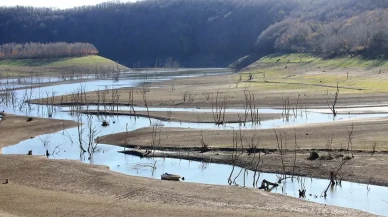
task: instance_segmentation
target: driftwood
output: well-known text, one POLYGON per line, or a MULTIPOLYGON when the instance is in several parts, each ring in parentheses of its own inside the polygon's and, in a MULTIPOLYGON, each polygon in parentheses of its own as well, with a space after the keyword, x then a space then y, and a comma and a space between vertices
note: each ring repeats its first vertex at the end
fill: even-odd
POLYGON ((138 150, 132 149, 134 150, 127 150, 120 153, 122 153, 130 155, 137 156, 141 158, 145 157, 149 157, 152 153, 152 151, 150 150, 138 150))
POLYGON ((279 184, 271 182, 268 181, 264 179, 262 182, 260 187, 259 188, 259 189, 263 189, 269 191, 271 189, 279 186, 279 184))
POLYGON ((339 168, 338 168, 336 172, 331 171, 330 174, 330 181, 326 189, 322 194, 321 196, 322 196, 326 198, 328 189, 331 187, 333 188, 336 184, 338 185, 342 185, 341 180, 340 180, 336 182, 336 179, 338 174, 347 161, 344 157, 342 161, 342 162, 339 168))
POLYGON ((326 189, 323 193, 323 197, 327 198, 325 197, 327 197, 327 192, 330 187, 334 187, 336 183, 335 180, 335 176, 334 172, 331 171, 330 174, 330 182, 326 189))

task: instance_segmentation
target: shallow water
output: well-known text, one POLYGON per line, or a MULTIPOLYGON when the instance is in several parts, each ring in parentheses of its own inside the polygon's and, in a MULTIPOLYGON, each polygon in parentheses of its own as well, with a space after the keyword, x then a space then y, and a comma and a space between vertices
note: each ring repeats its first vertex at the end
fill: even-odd
MULTIPOLYGON (((114 171, 130 175, 160 179, 160 175, 166 172, 171 173, 178 174, 185 177, 185 182, 189 182, 222 185, 228 185, 228 178, 232 170, 232 166, 228 165, 209 163, 167 158, 141 159, 139 157, 117 153, 124 148, 107 145, 101 145, 101 150, 95 154, 90 161, 87 154, 80 159, 87 163, 105 165, 114 171), (156 165, 156 169, 150 168, 156 165)), ((271 191, 275 193, 285 194, 294 197, 298 197, 298 190, 303 186, 307 190, 305 199, 311 201, 325 204, 357 209, 381 215, 388 215, 388 207, 385 201, 388 201, 388 188, 384 187, 346 182, 342 182, 342 186, 336 186, 328 192, 328 196, 324 198, 320 196, 328 185, 329 180, 306 178, 301 177, 292 181, 288 179, 280 186, 271 191)), ((51 153, 50 159, 70 159, 79 160, 80 156, 77 144, 71 144, 67 135, 76 136, 77 134, 76 129, 71 129, 54 134, 45 135, 26 141, 14 146, 3 148, 3 154, 26 154, 29 150, 33 150, 33 155, 44 155, 47 149, 51 153)), ((254 172, 244 169, 240 176, 235 178, 242 168, 236 167, 233 174, 232 179, 236 178, 236 182, 240 186, 253 187, 253 176, 254 172), (242 174, 246 174, 244 186, 244 179, 242 174)), ((259 186, 263 179, 276 182, 277 178, 276 174, 262 173, 258 182, 259 186)))
MULTIPOLYGON (((193 123, 182 123, 186 126, 191 128, 214 129, 214 128, 225 129, 225 128, 234 129, 240 128, 245 129, 267 129, 279 127, 285 127, 296 126, 305 124, 318 123, 332 122, 336 121, 355 120, 362 118, 372 118, 387 117, 387 114, 383 113, 369 114, 346 114, 338 114, 334 119, 332 114, 316 112, 314 111, 304 111, 300 110, 296 116, 291 116, 288 121, 282 117, 276 119, 263 121, 259 125, 248 122, 245 125, 236 123, 227 123, 222 128, 218 127, 213 124, 193 123)), ((190 112, 195 113, 208 112, 212 113, 212 109, 184 108, 149 108, 149 111, 168 112, 190 112)), ((259 113, 266 114, 264 113, 277 114, 281 115, 282 111, 278 109, 262 108, 263 109, 258 109, 259 113)), ((86 110, 98 110, 103 111, 105 107, 101 106, 95 106, 82 106, 79 108, 86 110)), ((245 109, 226 109, 226 113, 237 113, 244 113, 245 109)), ((130 108, 127 106, 119 106, 114 110, 125 111, 130 111, 130 108)), ((148 111, 143 107, 134 107, 134 111, 148 111)), ((72 108, 63 106, 62 111, 68 112, 72 108)))
MULTIPOLYGON (((327 186, 329 182, 328 180, 305 178, 292 181, 289 179, 279 187, 271 191, 275 193, 285 194, 294 197, 299 197, 298 190, 304 185, 306 192, 306 200, 325 204, 358 209, 377 214, 384 215, 388 215, 388 206, 385 201, 387 198, 388 189, 386 187, 372 186, 347 182, 342 182, 342 186, 336 186, 328 192, 328 196, 324 198, 320 196, 327 186)), ((219 164, 208 164, 184 160, 174 159, 144 159, 140 161, 138 157, 130 156, 125 156, 120 160, 116 160, 117 165, 112 165, 111 169, 115 171, 131 175, 154 178, 158 179, 165 172, 179 174, 184 177, 186 182, 192 182, 209 184, 226 185, 228 184, 227 180, 232 170, 232 166, 219 164), (156 164, 157 170, 152 170, 151 168, 137 165, 137 164, 150 165, 156 164), (119 165, 120 161, 125 163, 119 165)), ((264 173, 260 175, 259 186, 263 179, 275 182, 277 178, 275 174, 264 173)), ((245 186, 249 187, 253 187, 253 171, 247 171, 245 182, 245 186)), ((239 186, 244 186, 244 179, 242 174, 236 180, 239 186)), ((232 178, 235 178, 242 168, 236 167, 232 178)))
MULTIPOLYGON (((388 113, 388 106, 381 105, 379 106, 361 107, 352 107, 348 108, 344 107, 345 108, 339 108, 335 110, 340 114, 358 114, 377 113, 388 113)), ((311 109, 310 111, 329 114, 332 112, 328 109, 311 109)))
MULTIPOLYGON (((109 166, 112 170, 126 174, 159 179, 161 174, 166 172, 179 174, 185 177, 186 181, 199 183, 228 185, 227 180, 232 169, 230 165, 212 164, 175 159, 144 159, 119 153, 123 148, 107 145, 100 145, 100 150, 89 160, 88 154, 80 155, 80 150, 76 139, 78 135, 77 127, 47 135, 43 135, 22 142, 16 145, 1 149, 3 154, 25 154, 31 149, 34 155, 44 155, 48 150, 51 159, 69 159, 80 160, 84 162, 109 166), (156 170, 151 169, 150 165, 156 165, 156 170)), ((337 186, 328 193, 327 199, 319 197, 328 184, 329 180, 302 178, 307 194, 307 199, 315 202, 358 209, 381 215, 388 215, 388 204, 384 201, 388 201, 388 188, 376 186, 368 186, 362 184, 343 182, 341 187, 337 186)), ((100 80, 38 88, 34 88, 30 93, 33 99, 45 97, 46 93, 55 91, 57 95, 68 94, 82 87, 89 91, 108 88, 131 87, 143 83, 144 79, 127 78, 116 82, 111 80, 100 80)), ((383 117, 387 114, 363 114, 359 115, 347 114, 339 114, 334 121, 332 115, 309 111, 305 111, 287 121, 282 119, 263 121, 258 127, 248 123, 244 128, 250 129, 255 128, 259 129, 289 126, 288 127, 300 124, 347 120, 358 118, 383 117)), ((113 116, 105 117, 91 116, 93 125, 100 136, 114 133, 125 132, 126 127, 130 131, 149 126, 149 120, 145 118, 137 118, 126 116, 113 116), (112 124, 108 127, 101 127, 102 118, 107 120, 112 124)), ((36 105, 24 105, 23 109, 0 105, 0 109, 10 113, 21 114, 38 117, 47 117, 49 110, 53 110, 53 118, 68 120, 77 120, 76 116, 71 116, 67 111, 69 107, 55 107, 36 105)), ((217 126, 213 124, 205 124, 170 122, 163 122, 164 127, 176 127, 206 129, 226 129, 239 128, 239 124, 229 124, 222 126, 217 126)), ((273 190, 277 193, 283 193, 297 198, 301 182, 288 180, 282 186, 273 190)), ((212 109, 149 108, 153 111, 172 111, 211 112, 212 109)), ((247 171, 245 186, 252 187, 253 179, 253 171, 247 171)), ((177 76, 162 76, 147 80, 147 82, 164 80, 177 78, 177 76)), ((275 174, 262 174, 261 177, 274 182, 277 178, 275 174)), ((260 113, 281 113, 281 110, 267 109, 260 109, 260 113)), ((18 99, 22 99, 26 90, 16 91, 18 99)), ((244 185, 243 175, 235 180, 240 185, 244 185)), ((87 115, 81 115, 82 123, 87 123, 87 115)), ((227 112, 240 112, 244 110, 231 109, 227 112)), ((128 110, 128 107, 122 106, 120 110, 128 110)), ((152 122, 161 124, 159 120, 152 120, 152 122)), ((145 108, 136 107, 137 112, 145 108)), ((236 174, 241 168, 235 168, 236 174)), ((85 143, 88 135, 84 134, 85 143)), ((90 110, 94 106, 89 106, 90 110)))

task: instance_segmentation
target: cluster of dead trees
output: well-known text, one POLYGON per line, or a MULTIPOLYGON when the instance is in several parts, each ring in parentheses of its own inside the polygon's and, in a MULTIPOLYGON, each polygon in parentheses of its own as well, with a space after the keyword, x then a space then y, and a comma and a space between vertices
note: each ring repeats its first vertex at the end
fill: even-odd
POLYGON ((71 43, 60 42, 56 43, 22 43, 24 44, 10 43, 0 45, 0 59, 16 59, 39 58, 52 58, 73 57, 77 57, 90 55, 94 55, 98 54, 98 50, 94 45, 87 43, 71 43))

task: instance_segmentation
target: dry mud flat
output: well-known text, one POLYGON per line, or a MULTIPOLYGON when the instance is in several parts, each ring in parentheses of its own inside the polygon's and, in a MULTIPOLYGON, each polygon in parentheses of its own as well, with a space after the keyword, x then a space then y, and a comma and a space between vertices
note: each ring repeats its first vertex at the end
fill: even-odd
POLYGON ((5 114, 5 115, 2 121, 0 121, 0 148, 7 146, 16 144, 22 141, 36 136, 57 132, 68 128, 75 127, 76 123, 71 121, 59 120, 54 119, 34 118, 30 121, 27 122, 28 117, 22 116, 18 116, 9 114, 5 114))
MULTIPOLYGON (((320 86, 308 84, 297 84, 297 85, 277 83, 271 83, 260 81, 238 81, 238 75, 224 75, 220 76, 214 76, 198 77, 166 81, 151 84, 147 84, 148 86, 133 88, 133 105, 144 106, 143 92, 146 92, 147 103, 149 107, 156 107, 211 108, 216 99, 217 91, 219 95, 218 100, 222 101, 225 96, 227 97, 227 108, 244 108, 246 96, 244 93, 253 93, 256 101, 256 107, 265 108, 283 108, 286 100, 288 100, 291 107, 298 107, 299 109, 320 108, 328 108, 327 101, 333 101, 336 86, 320 86)), ((340 93, 337 104, 338 107, 343 107, 355 105, 371 106, 372 105, 384 105, 388 104, 388 99, 387 94, 379 91, 369 92, 340 89, 340 93)), ((119 99, 116 103, 126 105, 132 103, 130 99, 132 88, 123 88, 118 90, 119 99)), ((87 92, 81 103, 92 103, 90 104, 102 103, 102 91, 100 91, 100 100, 96 92, 87 92)), ((55 97, 54 104, 69 104, 74 103, 71 95, 61 97, 55 97)), ((112 99, 112 92, 108 91, 105 99, 107 103, 111 103, 112 99)), ((35 103, 46 103, 45 98, 31 101, 35 103)))
MULTIPOLYGON (((297 149, 352 149, 355 151, 373 151, 373 145, 376 144, 376 151, 386 151, 388 147, 386 140, 386 133, 388 129, 388 117, 382 117, 380 118, 363 118, 348 120, 322 123, 304 124, 277 128, 253 130, 247 129, 241 130, 242 137, 249 140, 255 138, 254 143, 259 142, 258 148, 274 149, 278 149, 275 132, 282 135, 287 142, 284 147, 288 149, 295 149, 295 134, 297 142, 297 149), (351 138, 351 144, 349 144, 349 133, 352 133, 351 138)), ((175 128, 159 127, 158 134, 160 130, 160 147, 180 148, 201 147, 201 137, 209 147, 218 148, 232 148, 233 141, 233 130, 206 130, 182 128, 175 128)), ((112 134, 104 137, 104 143, 121 146, 125 146, 127 137, 131 146, 149 146, 152 141, 153 127, 139 129, 134 131, 112 134)), ((237 128, 234 132, 240 134, 240 132, 237 128)), ((249 143, 246 143, 244 148, 248 148, 249 143)))
POLYGON ((223 216, 227 215, 236 216, 319 216, 323 215, 334 216, 373 216, 363 212, 311 203, 285 196, 272 194, 256 189, 227 186, 220 186, 196 184, 180 182, 171 182, 128 176, 112 172, 106 167, 88 165, 73 161, 55 160, 50 160, 40 157, 14 156, 0 156, 0 176, 10 178, 10 184, 0 185, 1 212, 17 216, 152 216, 223 216))
MULTIPOLYGON (((89 165, 74 161, 60 160, 51 160, 41 157, 0 155, 0 179, 9 178, 10 184, 0 185, 0 200, 5 202, 0 204, 0 215, 31 216, 206 216, 373 216, 364 212, 312 203, 281 195, 272 194, 255 189, 230 186, 219 186, 177 182, 171 182, 128 176, 109 171, 106 167, 89 165)), ((243 108, 245 101, 245 92, 252 92, 259 102, 258 107, 274 107, 281 108, 288 97, 292 106, 299 105, 300 109, 315 107, 327 107, 327 89, 333 95, 334 85, 279 84, 274 81, 238 81, 238 75, 212 76, 170 81, 134 88, 134 104, 141 106, 145 105, 143 92, 146 92, 148 107, 212 107, 213 99, 217 93, 227 97, 228 108, 243 108)), ((333 137, 332 148, 345 147, 350 123, 344 125, 331 125, 307 126, 299 128, 279 129, 279 133, 286 133, 291 139, 296 132, 300 149, 323 149, 329 137, 333 137)), ((367 178, 376 177, 376 183, 386 179, 388 173, 385 169, 386 155, 379 153, 372 156, 354 153, 356 157, 350 161, 351 167, 345 169, 348 174, 341 174, 345 179, 362 181, 367 178)), ((386 150, 383 136, 387 129, 383 119, 366 125, 354 124, 355 130, 353 148, 367 150, 376 140, 379 144, 378 150, 386 150)), ((201 146, 200 131, 183 129, 162 129, 160 147, 177 148, 184 147, 191 148, 201 146)), ((217 149, 230 147, 232 140, 230 131, 203 131, 204 142, 214 151, 202 154, 209 159, 227 163, 227 155, 217 149)), ((356 89, 344 89, 340 96, 338 106, 383 104, 387 102, 386 94, 377 92, 359 94, 356 89)), ((326 177, 326 171, 337 165, 338 160, 328 161, 304 161, 309 152, 299 151, 297 163, 299 172, 318 177, 322 176, 326 177)), ((132 146, 146 146, 150 144, 152 130, 148 128, 130 132, 132 146)), ((258 131, 261 147, 268 149, 277 149, 273 130, 258 131)), ((265 164, 264 170, 280 172, 279 155, 274 152, 263 156, 265 164)), ((123 133, 111 136, 103 142, 123 146, 126 137, 123 133)), ((131 89, 119 89, 120 98, 117 104, 128 104, 131 89)), ((83 103, 98 103, 96 92, 86 93, 83 103)), ((55 98, 55 104, 72 103, 71 96, 55 98)), ((292 160, 291 154, 285 160, 288 166, 292 160)), ((241 166, 248 156, 242 156, 241 166)), ((34 102, 45 102, 45 98, 34 102)), ((107 94, 108 102, 112 91, 107 94)), ((253 130, 244 132, 254 134, 253 130)), ((290 145, 294 142, 288 139, 290 145)), ((13 144, 18 142, 8 141, 13 144)), ((174 118, 182 119, 182 116, 174 118)))
MULTIPOLYGON (((285 196, 268 193, 257 189, 197 184, 180 182, 171 182, 128 176, 110 171, 108 167, 85 164, 77 161, 61 160, 50 160, 44 157, 20 155, 0 155, 0 180, 9 179, 9 184, 0 184, 0 216, 12 217, 19 216, 142 216, 291 216, 374 216, 360 211, 317 204, 285 196)), ((32 122, 26 122, 27 117, 6 115, 6 119, 0 125, 4 129, 9 129, 8 134, 2 134, 1 139, 3 145, 10 145, 21 141, 27 137, 60 130, 64 127, 62 121, 35 118, 32 122), (15 138, 7 139, 12 132, 15 138), (28 135, 19 136, 24 133, 28 135)), ((71 127, 74 122, 65 122, 66 127, 71 127)))

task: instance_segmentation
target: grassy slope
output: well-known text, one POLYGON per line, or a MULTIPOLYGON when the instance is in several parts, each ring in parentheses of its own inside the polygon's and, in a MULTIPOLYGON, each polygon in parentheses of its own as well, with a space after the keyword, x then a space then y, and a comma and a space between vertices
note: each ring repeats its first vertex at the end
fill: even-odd
POLYGON ((282 55, 274 54, 262 58, 242 71, 242 80, 246 80, 251 72, 255 76, 252 85, 262 88, 271 89, 277 89, 292 90, 299 89, 305 91, 322 91, 335 88, 338 82, 342 93, 375 93, 388 92, 388 65, 388 61, 378 60, 368 60, 357 57, 343 57, 331 59, 325 59, 318 57, 305 54, 288 54, 282 55))
POLYGON ((340 67, 344 68, 349 67, 366 67, 370 68, 377 67, 384 67, 382 66, 388 67, 388 62, 383 60, 371 59, 364 59, 358 56, 354 57, 349 56, 345 57, 341 57, 330 59, 324 59, 320 57, 314 56, 307 54, 272 54, 274 55, 269 55, 260 59, 259 62, 272 63, 276 63, 279 58, 281 63, 313 63, 317 65, 324 66, 340 67))
MULTIPOLYGON (((31 73, 41 73, 45 74, 50 73, 69 73, 74 71, 77 72, 83 72, 88 73, 96 70, 113 70, 117 69, 117 64, 113 61, 103 57, 99 56, 86 56, 84 57, 63 58, 41 59, 14 59, 0 60, 0 73, 4 74, 13 75, 27 75, 31 73)), ((128 69, 124 66, 118 65, 119 69, 122 70, 128 69)))

